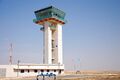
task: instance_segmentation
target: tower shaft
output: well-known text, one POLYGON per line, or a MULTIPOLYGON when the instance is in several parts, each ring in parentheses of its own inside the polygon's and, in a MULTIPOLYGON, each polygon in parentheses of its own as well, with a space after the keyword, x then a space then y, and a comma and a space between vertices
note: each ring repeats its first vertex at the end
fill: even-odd
POLYGON ((44 40, 43 47, 44 47, 43 52, 43 63, 46 64, 56 64, 63 65, 63 57, 62 53, 63 55, 62 51, 63 53, 62 48, 62 25, 64 25, 66 21, 64 20, 65 16, 65 13, 62 11, 52 6, 51 6, 49 7, 48 7, 35 11, 36 19, 33 20, 35 23, 43 26, 44 27, 40 28, 43 32, 44 33, 43 37, 44 35, 44 39, 43 42, 44 40))
POLYGON ((51 41, 52 43, 51 39, 52 40, 51 34, 52 36, 52 33, 50 29, 49 24, 50 23, 46 22, 44 24, 44 36, 43 34, 45 42, 44 43, 44 51, 45 49, 44 53, 45 57, 44 55, 45 63, 46 64, 51 64, 52 62, 51 63, 52 55, 52 51, 51 53, 52 47, 51 41))
POLYGON ((48 22, 45 22, 44 25, 44 29, 43 33, 44 31, 44 36, 43 34, 45 42, 44 43, 44 55, 46 56, 43 56, 45 60, 45 64, 63 64, 62 57, 62 25, 58 24, 57 24, 54 26, 55 28, 53 31, 50 26, 52 23, 48 22))
POLYGON ((63 64, 63 63, 62 59, 63 61, 62 56, 62 25, 58 24, 56 25, 55 38, 55 49, 54 47, 55 51, 55 64, 63 64))

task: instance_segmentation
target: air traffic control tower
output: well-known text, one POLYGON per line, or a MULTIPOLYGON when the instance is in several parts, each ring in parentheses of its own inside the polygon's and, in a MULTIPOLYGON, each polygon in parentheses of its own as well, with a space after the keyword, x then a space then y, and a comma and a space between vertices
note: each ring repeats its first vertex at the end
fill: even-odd
POLYGON ((44 43, 43 48, 44 46, 43 55, 43 63, 46 64, 54 64, 63 65, 63 54, 62 47, 63 49, 62 44, 62 25, 64 25, 66 21, 65 21, 64 17, 65 19, 65 13, 62 11, 52 6, 45 8, 35 11, 35 13, 36 19, 32 20, 37 24, 44 26, 39 29, 42 30, 44 34, 43 37, 44 35, 44 43))
POLYGON ((35 11, 36 19, 32 20, 37 24, 42 25, 44 26, 39 29, 42 30, 44 35, 42 36, 44 37, 43 44, 44 42, 43 48, 44 46, 43 55, 43 63, 45 64, 34 64, 29 63, 25 64, 20 63, 19 65, 19 63, 15 65, 0 65, 0 77, 24 77, 35 76, 44 72, 46 73, 50 72, 51 74, 51 72, 57 75, 60 74, 64 74, 64 66, 63 61, 62 44, 62 25, 65 24, 66 21, 64 20, 65 16, 65 13, 62 11, 52 6, 45 8, 35 11))

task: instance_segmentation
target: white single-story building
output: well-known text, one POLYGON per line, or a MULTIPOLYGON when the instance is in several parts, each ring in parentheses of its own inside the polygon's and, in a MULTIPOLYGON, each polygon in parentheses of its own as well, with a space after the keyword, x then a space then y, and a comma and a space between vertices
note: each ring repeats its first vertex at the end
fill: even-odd
POLYGON ((51 72, 55 74, 63 74, 64 72, 64 65, 60 65, 52 64, 51 65, 45 64, 21 64, 17 65, 0 65, 0 77, 24 77, 28 76, 26 77, 32 76, 36 76, 42 72, 51 72))

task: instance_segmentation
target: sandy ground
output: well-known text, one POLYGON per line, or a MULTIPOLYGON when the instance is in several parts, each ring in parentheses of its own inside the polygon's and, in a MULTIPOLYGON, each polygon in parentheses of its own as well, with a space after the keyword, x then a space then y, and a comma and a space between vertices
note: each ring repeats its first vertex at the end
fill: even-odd
MULTIPOLYGON (((56 80, 120 80, 120 72, 115 73, 117 72, 110 73, 106 72, 102 73, 104 72, 101 72, 97 73, 99 72, 95 73, 97 72, 87 72, 81 73, 83 72, 79 73, 71 73, 69 72, 64 75, 57 76, 56 80)), ((36 80, 36 77, 30 77, 24 78, 26 77, 22 78, 0 78, 0 80, 36 80)), ((52 77, 45 77, 45 80, 54 80, 54 78, 52 77)), ((41 77, 39 77, 39 80, 43 80, 43 78, 41 77)))

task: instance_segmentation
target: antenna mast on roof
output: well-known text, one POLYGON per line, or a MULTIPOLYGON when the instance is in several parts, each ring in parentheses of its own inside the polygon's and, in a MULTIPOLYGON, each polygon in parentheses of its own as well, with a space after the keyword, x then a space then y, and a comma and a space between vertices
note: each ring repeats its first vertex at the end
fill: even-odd
POLYGON ((9 63, 11 66, 12 62, 12 56, 13 50, 12 43, 10 44, 9 55, 9 63))

